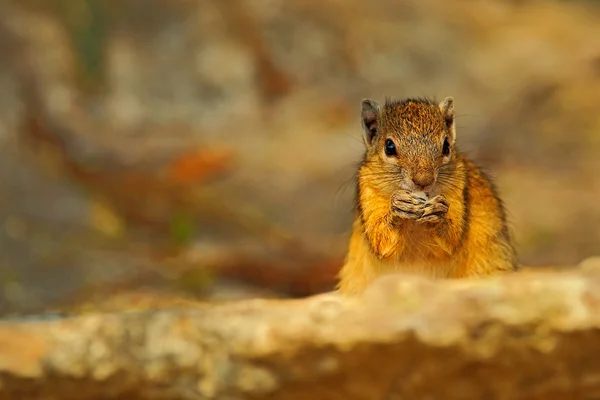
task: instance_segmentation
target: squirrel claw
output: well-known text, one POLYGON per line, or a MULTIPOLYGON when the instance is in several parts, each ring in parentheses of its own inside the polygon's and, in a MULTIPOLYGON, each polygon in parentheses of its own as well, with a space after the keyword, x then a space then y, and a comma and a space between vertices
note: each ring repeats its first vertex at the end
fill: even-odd
POLYGON ((415 194, 411 192, 402 190, 396 193, 392 197, 392 205, 400 207, 403 204, 419 205, 423 205, 426 203, 426 199, 415 194))
POLYGON ((394 194, 392 197, 392 213, 402 219, 411 219, 415 220, 421 217, 424 211, 425 199, 419 197, 408 191, 402 191, 394 194))
POLYGON ((441 222, 444 216, 448 211, 449 207, 448 203, 446 199, 443 195, 438 195, 430 200, 425 204, 424 211, 422 215, 418 220, 418 222, 423 222, 434 223, 441 222))
POLYGON ((421 223, 437 223, 442 221, 443 216, 444 215, 440 213, 438 214, 432 214, 420 217, 417 221, 421 223))
POLYGON ((393 209, 392 211, 393 215, 394 215, 402 219, 406 219, 417 220, 422 217, 422 211, 416 212, 408 212, 398 209, 393 209))

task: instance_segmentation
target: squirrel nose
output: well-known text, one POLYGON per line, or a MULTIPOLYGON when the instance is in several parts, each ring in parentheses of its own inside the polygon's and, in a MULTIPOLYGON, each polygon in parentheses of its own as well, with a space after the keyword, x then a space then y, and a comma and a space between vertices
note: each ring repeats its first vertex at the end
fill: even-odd
POLYGON ((418 188, 423 189, 430 186, 434 183, 434 175, 431 173, 426 173, 421 172, 414 174, 414 175, 412 179, 413 182, 418 188))

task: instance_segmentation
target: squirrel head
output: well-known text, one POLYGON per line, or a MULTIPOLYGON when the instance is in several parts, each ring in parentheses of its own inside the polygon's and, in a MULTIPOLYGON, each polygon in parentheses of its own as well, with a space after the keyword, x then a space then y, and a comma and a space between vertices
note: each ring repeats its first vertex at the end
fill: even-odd
POLYGON ((364 172, 365 176, 373 177, 369 181, 385 189, 392 187, 416 192, 431 193, 439 181, 448 180, 448 172, 444 167, 449 166, 454 156, 456 134, 453 98, 447 97, 439 103, 426 99, 408 99, 397 101, 386 100, 385 104, 381 105, 374 100, 366 99, 362 101, 361 119, 364 132, 363 136, 366 152, 363 165, 371 172, 364 172))

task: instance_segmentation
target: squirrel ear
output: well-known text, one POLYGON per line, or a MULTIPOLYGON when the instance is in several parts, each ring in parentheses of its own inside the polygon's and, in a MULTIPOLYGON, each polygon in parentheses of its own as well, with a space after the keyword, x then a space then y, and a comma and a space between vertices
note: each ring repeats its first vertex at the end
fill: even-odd
POLYGON ((442 112, 444 118, 445 124, 449 134, 449 138, 452 143, 454 143, 456 134, 455 129, 455 117, 453 97, 446 97, 439 105, 440 109, 442 112))
POLYGON ((376 101, 368 99, 363 99, 361 105, 361 115, 362 125, 364 132, 364 139, 366 145, 370 145, 377 134, 378 130, 378 123, 380 110, 380 106, 376 101))

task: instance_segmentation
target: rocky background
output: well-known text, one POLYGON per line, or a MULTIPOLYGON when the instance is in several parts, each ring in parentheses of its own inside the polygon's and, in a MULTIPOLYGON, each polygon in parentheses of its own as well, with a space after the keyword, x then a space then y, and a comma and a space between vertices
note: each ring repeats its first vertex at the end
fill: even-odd
POLYGON ((17 314, 72 308, 100 307, 101 303, 150 305, 186 299, 228 299, 262 297, 301 297, 330 290, 345 253, 352 215, 352 178, 362 150, 358 111, 362 97, 454 96, 458 115, 459 139, 462 149, 491 170, 507 203, 522 263, 533 266, 573 265, 600 251, 600 4, 593 1, 441 1, 331 0, 316 2, 297 0, 0 0, 0 315, 17 314))

